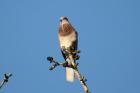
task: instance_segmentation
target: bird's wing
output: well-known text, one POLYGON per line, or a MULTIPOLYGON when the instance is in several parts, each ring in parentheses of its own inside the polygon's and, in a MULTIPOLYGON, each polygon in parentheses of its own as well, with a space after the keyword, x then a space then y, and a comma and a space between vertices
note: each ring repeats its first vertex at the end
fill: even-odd
POLYGON ((63 56, 66 61, 66 56, 61 48, 62 57, 63 56))
POLYGON ((73 50, 77 50, 78 48, 78 34, 75 30, 76 38, 76 39, 77 40, 73 41, 72 46, 73 46, 73 50))

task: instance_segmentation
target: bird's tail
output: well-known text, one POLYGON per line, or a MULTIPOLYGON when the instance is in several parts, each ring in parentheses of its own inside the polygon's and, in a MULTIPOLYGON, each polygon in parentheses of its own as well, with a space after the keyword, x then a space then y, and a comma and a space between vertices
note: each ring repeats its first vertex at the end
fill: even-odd
MULTIPOLYGON (((66 80, 70 82, 74 82, 75 77, 75 73, 74 69, 70 67, 66 67, 66 80)), ((69 62, 67 63, 73 66, 75 66, 75 60, 74 60, 72 55, 70 55, 69 58, 68 57, 66 61, 69 62)))
POLYGON ((66 67, 66 80, 70 82, 74 82, 75 74, 73 69, 74 68, 66 67))

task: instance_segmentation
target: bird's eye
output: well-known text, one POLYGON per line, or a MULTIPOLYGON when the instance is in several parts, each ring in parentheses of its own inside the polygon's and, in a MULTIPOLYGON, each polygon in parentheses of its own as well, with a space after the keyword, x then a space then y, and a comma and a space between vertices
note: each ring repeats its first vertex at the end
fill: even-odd
POLYGON ((62 22, 62 19, 59 21, 62 22))

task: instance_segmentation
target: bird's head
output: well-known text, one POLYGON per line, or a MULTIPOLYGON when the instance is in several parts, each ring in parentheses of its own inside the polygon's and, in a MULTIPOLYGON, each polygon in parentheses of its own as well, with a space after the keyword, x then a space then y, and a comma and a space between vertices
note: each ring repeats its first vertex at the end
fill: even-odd
POLYGON ((65 35, 66 35, 75 30, 72 26, 67 17, 62 16, 61 18, 60 16, 60 23, 59 30, 60 34, 65 35))
POLYGON ((68 18, 64 16, 63 16, 61 17, 60 18, 60 25, 67 24, 69 24, 68 18))

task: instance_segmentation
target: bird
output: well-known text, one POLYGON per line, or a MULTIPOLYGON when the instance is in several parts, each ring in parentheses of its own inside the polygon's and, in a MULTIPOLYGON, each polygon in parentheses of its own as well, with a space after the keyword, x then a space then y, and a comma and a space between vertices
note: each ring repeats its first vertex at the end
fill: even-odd
MULTIPOLYGON (((72 56, 67 56, 66 51, 65 53, 65 49, 68 49, 70 51, 76 51, 78 47, 78 34, 74 27, 72 26, 68 18, 64 16, 62 16, 61 18, 60 16, 60 21, 58 33, 58 37, 59 41, 60 49, 65 60, 66 62, 68 58, 70 60, 72 60, 68 62, 68 66, 75 66, 75 61, 77 61, 73 58, 76 56, 76 53, 71 55, 72 56)), ((73 82, 75 77, 74 68, 68 67, 66 67, 66 80, 70 82, 73 82)))

